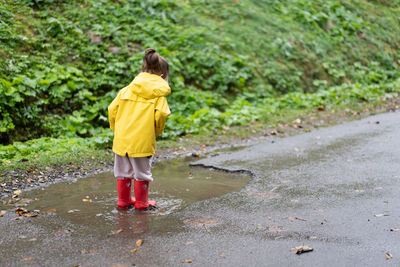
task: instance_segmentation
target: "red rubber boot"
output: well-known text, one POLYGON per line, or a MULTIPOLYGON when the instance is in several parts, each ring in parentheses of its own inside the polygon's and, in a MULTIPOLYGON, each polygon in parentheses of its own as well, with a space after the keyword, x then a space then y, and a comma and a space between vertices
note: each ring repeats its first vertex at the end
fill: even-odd
POLYGON ((149 208, 149 206, 157 206, 156 201, 152 200, 148 200, 148 193, 149 183, 148 181, 134 180, 134 189, 136 200, 135 204, 135 208, 139 210, 145 210, 149 208))
POLYGON ((132 179, 117 179, 117 183, 118 199, 117 206, 121 209, 125 209, 129 206, 131 206, 135 204, 135 199, 131 197, 131 185, 132 179))

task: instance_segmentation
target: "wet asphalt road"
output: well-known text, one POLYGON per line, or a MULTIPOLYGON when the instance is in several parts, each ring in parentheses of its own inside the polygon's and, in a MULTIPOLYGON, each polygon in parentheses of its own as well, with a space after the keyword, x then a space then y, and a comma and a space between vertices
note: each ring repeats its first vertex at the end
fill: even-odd
POLYGON ((83 222, 69 221, 54 213, 15 221, 16 214, 8 212, 0 220, 0 266, 89 266, 192 266, 400 266, 400 230, 400 185, 400 113, 387 113, 332 127, 324 128, 292 137, 269 139, 240 151, 226 153, 200 160, 194 164, 230 170, 247 170, 253 172, 253 178, 243 189, 215 198, 193 203, 182 209, 166 215, 145 214, 129 211, 129 216, 123 213, 116 214, 113 221, 94 217, 83 222), (311 252, 297 255, 290 249, 303 244, 315 249, 311 252), (130 252, 139 238, 145 240, 137 252, 130 252), (110 234, 110 229, 124 230, 117 234, 110 234), (386 253, 390 253, 393 257, 387 260, 386 253))

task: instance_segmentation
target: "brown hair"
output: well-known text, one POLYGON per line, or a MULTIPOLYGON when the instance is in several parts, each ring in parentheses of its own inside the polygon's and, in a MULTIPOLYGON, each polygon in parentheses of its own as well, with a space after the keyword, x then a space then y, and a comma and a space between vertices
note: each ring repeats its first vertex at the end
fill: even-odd
POLYGON ((143 59, 142 72, 146 72, 154 74, 161 76, 166 80, 168 79, 169 71, 169 65, 165 59, 157 53, 155 49, 149 48, 146 51, 143 59))

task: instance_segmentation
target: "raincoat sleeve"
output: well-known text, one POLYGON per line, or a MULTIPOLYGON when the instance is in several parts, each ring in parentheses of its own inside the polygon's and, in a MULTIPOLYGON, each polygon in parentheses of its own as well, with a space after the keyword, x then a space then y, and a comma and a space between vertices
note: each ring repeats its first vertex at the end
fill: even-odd
POLYGON ((110 127, 114 132, 115 126, 115 121, 118 108, 119 104, 120 97, 121 93, 119 92, 117 96, 108 107, 108 116, 110 127))
POLYGON ((167 101, 166 97, 161 97, 156 101, 155 108, 155 130, 156 136, 157 136, 161 135, 163 131, 165 126, 166 118, 171 114, 167 101))

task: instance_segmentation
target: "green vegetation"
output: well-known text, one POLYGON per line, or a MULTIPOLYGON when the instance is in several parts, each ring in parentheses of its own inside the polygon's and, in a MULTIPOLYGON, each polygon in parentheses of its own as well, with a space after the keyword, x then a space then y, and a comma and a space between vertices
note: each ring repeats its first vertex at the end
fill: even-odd
POLYGON ((193 0, 189 1, 155 0, 84 0, 70 1, 48 0, 22 0, 16 1, 0 0, 0 144, 0 161, 5 163, 34 157, 38 152, 60 155, 76 148, 80 151, 109 147, 112 137, 107 120, 107 107, 117 92, 132 80, 140 68, 144 49, 150 47, 157 49, 170 63, 172 72, 170 82, 173 93, 168 99, 172 112, 162 138, 169 139, 184 135, 217 131, 225 126, 244 125, 256 120, 268 124, 278 115, 293 109, 308 110, 322 106, 326 109, 340 105, 353 105, 359 103, 377 103, 396 96, 400 89, 400 1, 334 0, 259 0, 193 0))

